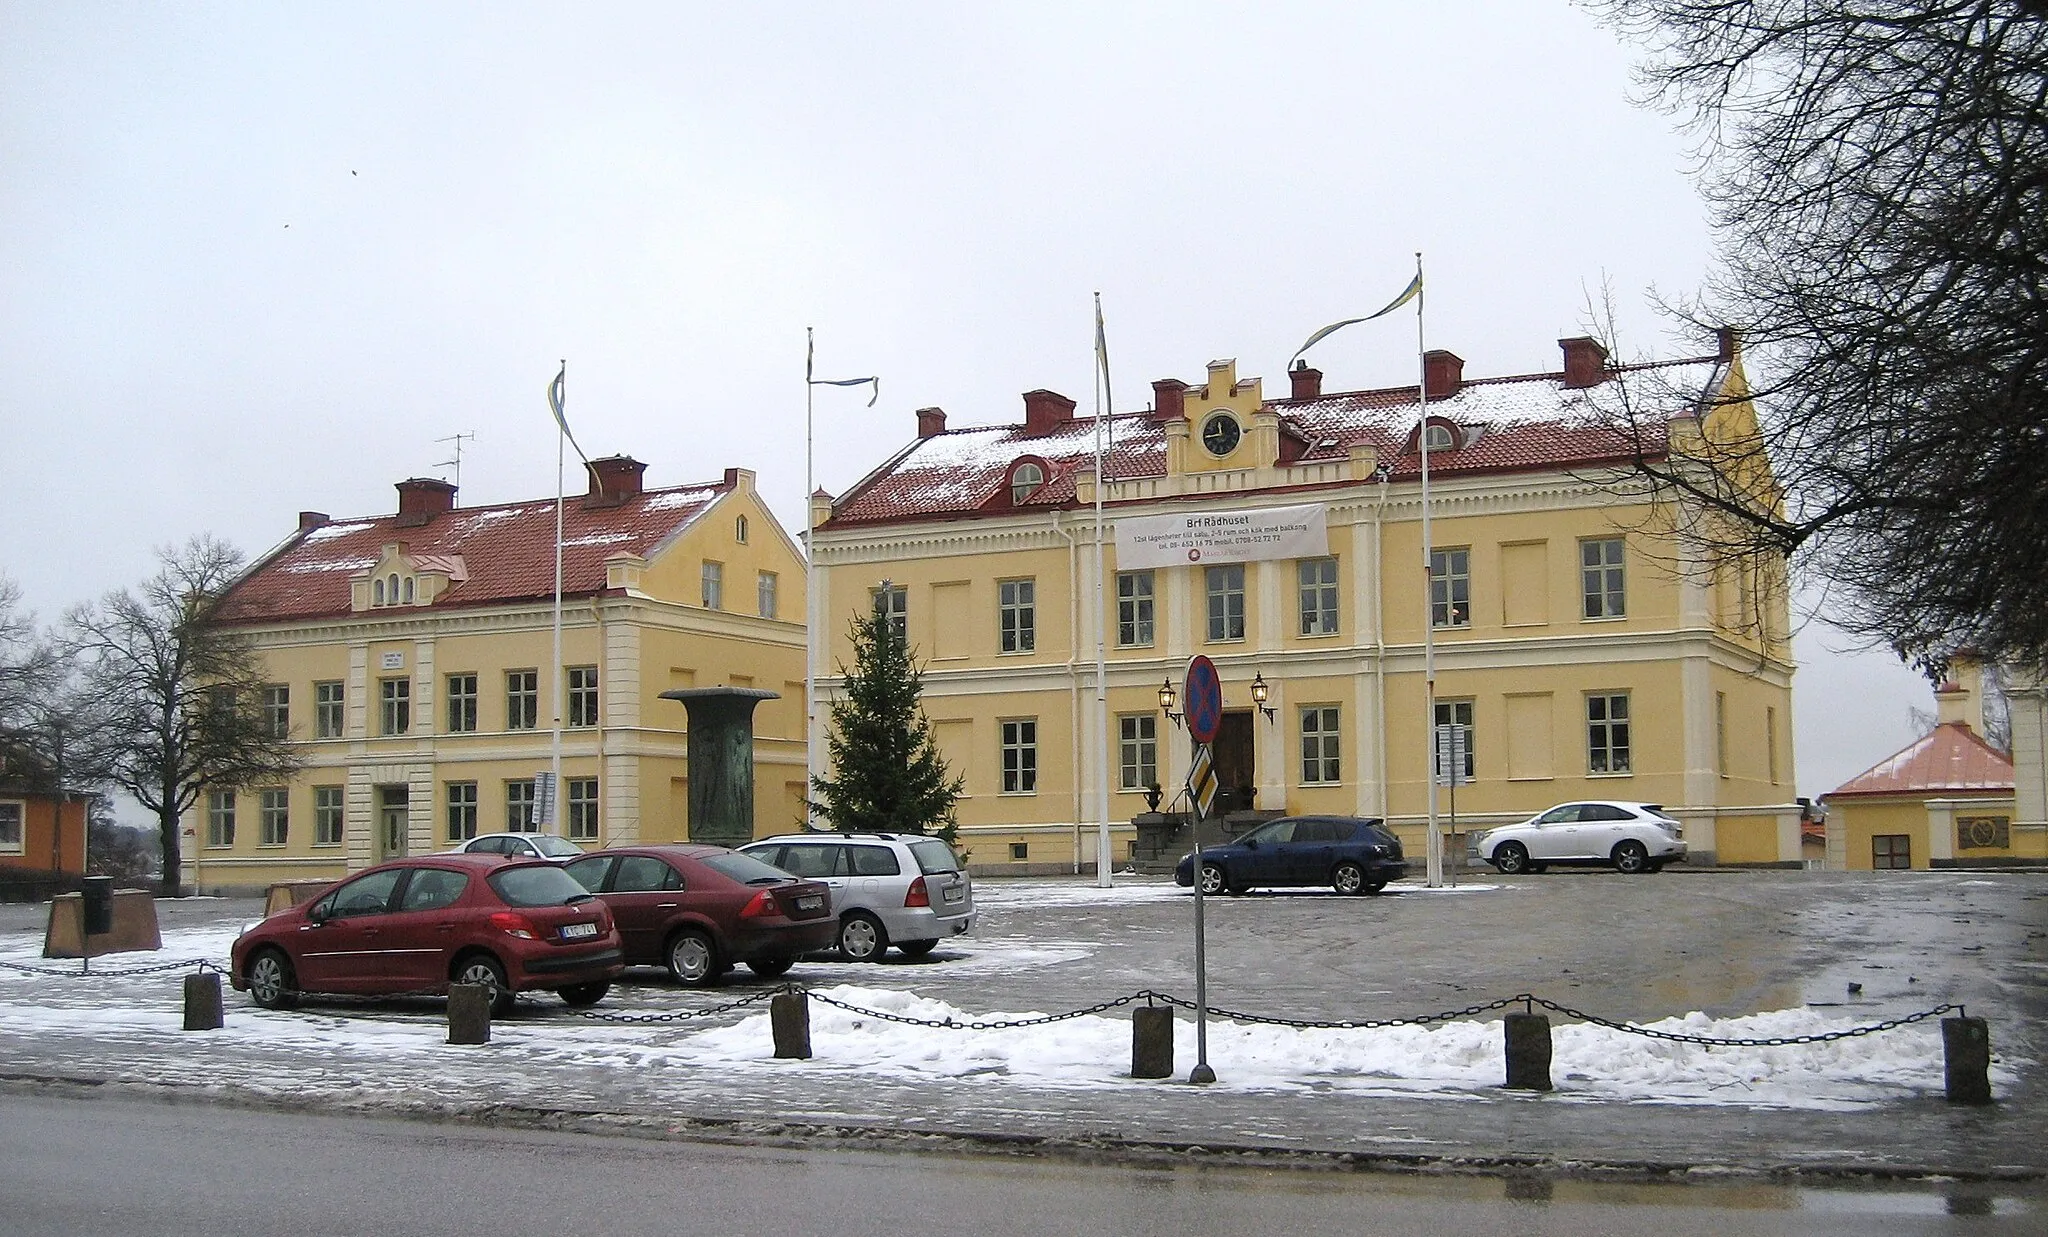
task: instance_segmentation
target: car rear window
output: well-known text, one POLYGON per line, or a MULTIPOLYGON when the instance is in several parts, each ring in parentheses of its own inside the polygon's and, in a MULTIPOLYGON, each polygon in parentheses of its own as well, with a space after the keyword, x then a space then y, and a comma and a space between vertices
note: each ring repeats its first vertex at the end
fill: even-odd
POLYGON ((961 870, 957 857, 948 844, 941 839, 929 838, 908 843, 909 848, 921 871, 928 874, 954 872, 961 870))
POLYGON ((499 869, 485 879, 509 907, 540 907, 562 905, 593 896, 560 867, 553 864, 537 863, 499 869))
POLYGON ((751 884, 786 881, 792 879, 791 874, 754 856, 735 852, 704 857, 700 861, 707 867, 743 884, 751 884))

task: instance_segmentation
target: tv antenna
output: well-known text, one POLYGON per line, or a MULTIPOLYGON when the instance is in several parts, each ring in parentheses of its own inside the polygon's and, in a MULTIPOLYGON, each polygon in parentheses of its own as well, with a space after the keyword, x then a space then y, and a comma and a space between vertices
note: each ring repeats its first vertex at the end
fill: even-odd
POLYGON ((453 443, 452 459, 436 463, 435 467, 453 467, 454 471, 453 483, 459 493, 460 487, 460 472, 464 441, 474 441, 477 435, 473 432, 459 432, 453 435, 433 440, 439 443, 453 443))

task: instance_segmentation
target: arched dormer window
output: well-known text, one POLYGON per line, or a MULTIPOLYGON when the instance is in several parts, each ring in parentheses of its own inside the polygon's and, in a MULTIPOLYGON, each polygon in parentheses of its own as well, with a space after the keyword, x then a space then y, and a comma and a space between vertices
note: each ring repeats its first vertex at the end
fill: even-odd
POLYGON ((1044 468, 1033 460, 1018 461, 1013 467, 1010 476, 1010 500, 1013 506, 1023 503, 1042 487, 1045 481, 1044 468))
POLYGON ((408 576, 404 578, 402 587, 403 599, 404 604, 412 604, 415 599, 415 577, 408 576))
POLYGON ((386 604, 385 582, 382 578, 378 578, 373 581, 373 605, 382 606, 386 604))

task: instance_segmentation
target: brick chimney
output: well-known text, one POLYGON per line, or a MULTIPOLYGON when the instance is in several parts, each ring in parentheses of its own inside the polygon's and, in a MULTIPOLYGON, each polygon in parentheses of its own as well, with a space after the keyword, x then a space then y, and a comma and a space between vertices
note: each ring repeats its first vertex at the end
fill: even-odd
POLYGON ((396 524, 402 527, 415 527, 430 523, 434 518, 451 510, 454 505, 457 486, 436 478, 410 478, 396 484, 399 500, 396 524))
POLYGON ((918 439, 927 439, 944 433, 946 429, 946 415, 942 408, 930 407, 916 410, 917 428, 918 439))
POLYGON ((1563 385, 1568 388, 1588 388, 1601 384, 1607 376, 1606 363, 1609 354, 1600 342, 1590 337, 1559 339, 1558 343, 1563 352, 1564 364, 1563 385))
POLYGON ((1462 373, 1463 359, 1446 350, 1431 350, 1424 353, 1424 379, 1427 398, 1433 401, 1447 399, 1456 394, 1462 384, 1462 373))
POLYGON ((588 461, 589 484, 583 507, 615 506, 644 491, 643 475, 647 465, 628 456, 618 455, 588 461))
POLYGON ((1185 415, 1185 399, 1187 384, 1177 379, 1165 378, 1152 382, 1154 393, 1154 409, 1152 415, 1153 421, 1169 421, 1182 419, 1185 415))
POLYGON ((1295 400, 1305 400, 1317 398, 1321 394, 1323 374, 1320 370, 1308 367, 1305 361, 1299 361, 1289 373, 1291 384, 1291 398, 1295 400))
POLYGON ((1023 393, 1026 414, 1025 431, 1026 437, 1042 437, 1071 422, 1075 401, 1051 390, 1040 389, 1023 393))
POLYGON ((323 526, 330 522, 330 517, 325 513, 307 510, 299 512, 298 521, 298 528, 300 532, 306 532, 323 526))
POLYGON ((1723 362, 1732 362, 1739 356, 1741 348, 1741 337, 1737 328, 1723 325, 1716 330, 1717 346, 1717 359, 1723 362))

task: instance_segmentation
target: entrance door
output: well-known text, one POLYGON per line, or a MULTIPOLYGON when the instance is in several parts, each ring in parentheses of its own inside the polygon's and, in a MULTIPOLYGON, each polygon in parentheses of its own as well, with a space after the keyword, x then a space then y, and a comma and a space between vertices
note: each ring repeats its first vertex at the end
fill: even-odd
POLYGON ((377 845, 376 862, 403 857, 409 852, 407 848, 409 829, 408 788, 404 786, 386 786, 379 788, 378 825, 375 841, 377 845))
POLYGON ((1252 719, 1251 712, 1226 712, 1222 718, 1212 750, 1218 782, 1220 811, 1243 810, 1253 807, 1248 791, 1255 785, 1254 751, 1252 719))

